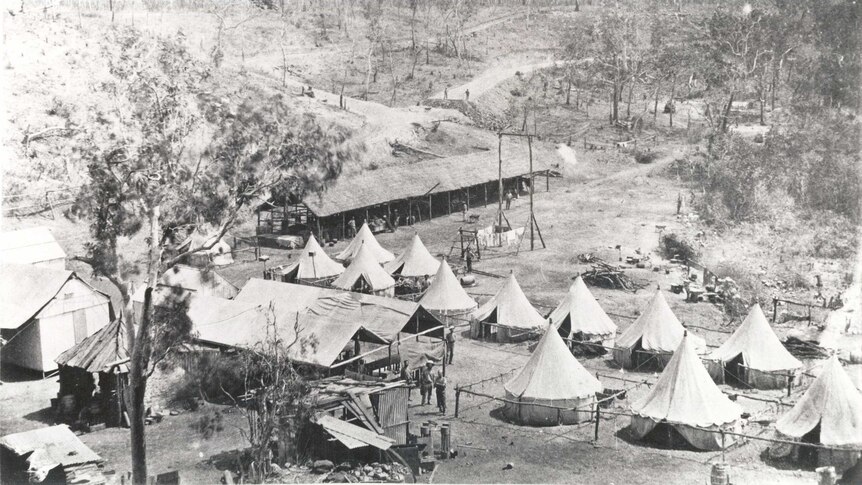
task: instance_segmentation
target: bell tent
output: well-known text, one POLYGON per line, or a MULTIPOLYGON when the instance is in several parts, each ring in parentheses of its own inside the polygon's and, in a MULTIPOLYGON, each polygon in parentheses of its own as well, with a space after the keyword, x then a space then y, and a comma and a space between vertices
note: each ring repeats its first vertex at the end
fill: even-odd
POLYGON ((561 337, 583 342, 595 342, 601 346, 586 346, 586 350, 596 353, 604 353, 604 347, 613 347, 617 327, 600 306, 587 287, 580 276, 578 276, 561 302, 549 315, 549 320, 558 330, 561 337))
POLYGON ((603 385, 580 364, 570 351, 554 327, 549 325, 528 361, 518 374, 504 385, 507 401, 503 410, 507 418, 520 424, 554 426, 562 424, 573 424, 590 420, 596 401, 596 393, 603 391, 603 385))
POLYGON ((339 289, 381 296, 394 296, 395 281, 382 267, 375 259, 370 250, 363 245, 344 272, 332 282, 332 286, 339 289))
POLYGON ((523 292, 512 273, 503 286, 493 297, 477 309, 474 314, 475 318, 471 325, 471 338, 486 338, 491 337, 498 342, 509 342, 526 340, 539 333, 546 325, 545 319, 532 305, 523 292))
MULTIPOLYGON (((616 347, 613 352, 615 361, 624 368, 631 368, 643 370, 661 370, 671 358, 674 351, 679 345, 686 330, 670 309, 661 291, 657 291, 647 309, 616 340, 616 347)), ((689 340, 698 353, 703 352, 706 348, 704 339, 693 335, 689 335, 689 340)))
POLYGON ((707 367, 714 380, 719 383, 738 383, 760 389, 786 388, 789 380, 793 380, 795 371, 802 367, 802 363, 790 354, 780 341, 770 326, 759 304, 755 304, 739 327, 724 344, 706 357, 707 367))
POLYGON ((362 226, 348 246, 342 252, 337 255, 335 259, 344 262, 349 262, 356 258, 361 248, 365 246, 377 263, 383 264, 391 261, 395 259, 394 255, 382 247, 376 239, 366 222, 362 226))
POLYGON ((283 282, 295 283, 300 282, 307 282, 312 283, 333 278, 343 273, 345 269, 344 266, 334 261, 326 254, 313 235, 310 235, 308 240, 297 261, 291 264, 282 267, 275 270, 283 282))
POLYGON ((850 468, 859 460, 862 449, 862 395, 844 370, 837 356, 832 356, 824 365, 821 372, 802 397, 790 411, 777 420, 775 427, 779 438, 846 449, 832 450, 785 444, 771 447, 770 454, 774 457, 790 456, 794 463, 805 463, 815 466, 834 466, 840 473, 850 468))
POLYGON ((464 290, 455 276, 447 262, 445 260, 440 263, 433 281, 420 301, 420 304, 427 310, 444 314, 455 314, 467 312, 476 309, 478 305, 476 301, 464 290))
POLYGON ((702 450, 719 450, 731 444, 733 440, 731 436, 725 435, 724 444, 719 430, 737 430, 742 411, 741 407, 729 399, 713 382, 698 356, 690 336, 684 333, 678 348, 648 395, 632 403, 631 431, 639 438, 671 439, 669 445, 674 446, 674 437, 680 435, 689 445, 702 450))
POLYGON ((434 258, 422 242, 418 234, 415 234, 406 250, 393 260, 383 265, 385 269, 390 275, 413 278, 421 278, 427 275, 434 275, 438 270, 440 262, 434 258))

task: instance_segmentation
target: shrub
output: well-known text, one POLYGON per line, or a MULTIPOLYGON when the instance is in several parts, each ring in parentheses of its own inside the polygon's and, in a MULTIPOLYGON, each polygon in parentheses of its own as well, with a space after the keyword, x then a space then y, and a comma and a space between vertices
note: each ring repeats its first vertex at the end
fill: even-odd
POLYGON ((635 150, 634 157, 637 163, 646 164, 652 163, 658 159, 662 154, 658 151, 651 151, 635 150))
POLYGON ((661 239, 660 246, 661 255, 666 259, 678 258, 684 260, 695 260, 699 257, 699 252, 694 244, 674 233, 663 234, 661 239))

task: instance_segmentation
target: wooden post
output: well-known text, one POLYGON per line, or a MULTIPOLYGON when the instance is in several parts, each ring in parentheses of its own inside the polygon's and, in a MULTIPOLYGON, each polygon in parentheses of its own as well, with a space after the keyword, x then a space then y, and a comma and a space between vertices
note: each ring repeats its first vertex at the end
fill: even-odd
POLYGON ((787 397, 790 397, 792 391, 793 377, 792 375, 788 375, 787 378, 788 378, 787 385, 787 397))
POLYGON ((777 318, 777 306, 778 302, 777 298, 773 298, 773 308, 772 323, 775 323, 777 318))
POLYGON ((461 391, 460 387, 456 387, 455 402, 455 417, 457 418, 459 417, 459 413, 460 395, 461 391))
POLYGON ((429 194, 429 222, 433 217, 433 211, 432 200, 432 196, 433 195, 429 194))
POLYGON ((550 176, 549 174, 550 170, 549 169, 545 171, 546 179, 546 192, 549 192, 549 180, 550 176))
POLYGON ((470 189, 469 185, 466 189, 466 204, 469 211, 470 208, 470 189))
POLYGON ((346 239, 346 216, 344 212, 342 212, 342 230, 341 237, 342 239, 346 239))
POLYGON ((719 429, 721 438, 722 456, 722 463, 726 462, 725 461, 725 434, 724 429, 720 428, 719 429))
POLYGON ((483 207, 487 207, 488 197, 487 184, 483 184, 484 194, 484 202, 483 207))
MULTIPOLYGON (((502 227, 502 215, 503 193, 502 165, 502 133, 498 133, 498 138, 498 208, 498 227, 502 227)), ((496 229, 494 232, 496 233, 496 229)))
MULTIPOLYGON (((365 210, 365 221, 363 222, 368 223, 369 221, 369 211, 367 207, 365 210)), ((360 226, 361 228, 361 225, 360 226)))
POLYGON ((594 441, 598 441, 599 437, 599 433, 600 411, 600 404, 596 402, 596 411, 595 416, 596 422, 595 421, 594 441))
POLYGON ((448 191, 447 194, 447 215, 451 215, 451 191, 448 191))

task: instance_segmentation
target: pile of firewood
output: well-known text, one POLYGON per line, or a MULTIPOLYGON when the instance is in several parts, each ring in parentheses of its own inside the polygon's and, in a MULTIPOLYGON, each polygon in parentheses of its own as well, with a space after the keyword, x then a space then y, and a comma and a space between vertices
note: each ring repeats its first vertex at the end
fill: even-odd
POLYGON ((591 269, 581 274, 581 276, 587 285, 613 289, 621 289, 634 292, 647 286, 646 285, 635 282, 622 271, 622 269, 595 258, 594 262, 591 269))
POLYGON ((829 357, 829 353, 822 347, 810 341, 805 341, 791 336, 786 339, 784 343, 785 348, 793 355, 798 358, 811 359, 825 358, 829 357))

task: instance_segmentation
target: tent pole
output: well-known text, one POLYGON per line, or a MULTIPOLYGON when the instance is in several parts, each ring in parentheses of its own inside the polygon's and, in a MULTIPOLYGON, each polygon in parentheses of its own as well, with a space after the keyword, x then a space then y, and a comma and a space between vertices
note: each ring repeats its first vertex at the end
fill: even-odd
POLYGON ((503 193, 502 163, 502 133, 498 133, 498 227, 502 227, 502 215, 503 193))
POLYGON ((533 203, 533 187, 534 183, 533 170, 533 161, 531 141, 532 137, 528 135, 527 138, 528 143, 529 159, 530 183, 529 189, 530 215, 530 247, 531 251, 534 250, 534 229, 535 221, 533 203))
POLYGON ((595 420, 596 418, 595 427, 594 440, 597 442, 599 438, 599 434, 600 412, 600 404, 596 402, 596 407, 595 420))

